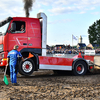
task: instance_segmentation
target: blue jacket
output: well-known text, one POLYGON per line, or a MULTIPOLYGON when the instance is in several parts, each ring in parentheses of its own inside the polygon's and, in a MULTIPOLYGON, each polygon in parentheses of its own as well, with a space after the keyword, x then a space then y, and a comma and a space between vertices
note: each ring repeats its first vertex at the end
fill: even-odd
POLYGON ((7 58, 11 59, 10 60, 10 65, 15 65, 17 62, 18 57, 22 57, 21 53, 16 50, 12 50, 8 53, 7 58))

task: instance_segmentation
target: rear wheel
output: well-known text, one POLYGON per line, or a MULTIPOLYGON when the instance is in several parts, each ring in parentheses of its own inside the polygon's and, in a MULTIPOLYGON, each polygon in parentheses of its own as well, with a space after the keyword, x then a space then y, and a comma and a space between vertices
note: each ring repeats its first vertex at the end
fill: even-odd
POLYGON ((35 68, 35 65, 33 61, 34 60, 28 59, 24 61, 22 61, 20 62, 19 69, 19 73, 23 75, 28 76, 32 74, 35 68))
POLYGON ((74 75, 78 75, 76 76, 80 75, 78 76, 82 75, 85 75, 87 71, 88 67, 86 63, 83 61, 79 61, 75 63, 73 70, 74 75))

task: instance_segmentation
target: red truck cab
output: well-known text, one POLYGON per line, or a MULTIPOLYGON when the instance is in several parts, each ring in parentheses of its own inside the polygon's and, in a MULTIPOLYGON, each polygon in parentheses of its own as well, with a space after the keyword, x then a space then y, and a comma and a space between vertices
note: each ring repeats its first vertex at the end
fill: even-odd
MULTIPOLYGON (((44 17, 45 15, 44 13, 40 13, 36 16, 39 18, 35 18, 19 17, 10 17, 5 20, 0 22, 0 66, 5 66, 7 62, 7 56, 8 52, 12 50, 14 46, 14 45, 18 45, 19 47, 18 51, 20 51, 24 58, 28 57, 29 53, 31 53, 35 55, 34 60, 36 61, 38 60, 37 55, 42 55, 43 50, 41 49, 44 48, 46 49, 46 44, 43 48, 44 43, 43 45, 42 40, 42 34, 43 28, 42 30, 43 23, 40 19, 44 20, 43 19, 43 15, 44 17), (24 30, 22 32, 21 28, 22 24, 24 26, 24 30)), ((38 67, 38 63, 34 63, 37 65, 38 67)), ((38 69, 37 67, 36 69, 38 69)))

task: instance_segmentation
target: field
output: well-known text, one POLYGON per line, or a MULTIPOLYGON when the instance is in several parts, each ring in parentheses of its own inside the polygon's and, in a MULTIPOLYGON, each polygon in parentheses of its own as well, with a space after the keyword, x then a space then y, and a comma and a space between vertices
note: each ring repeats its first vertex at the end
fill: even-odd
POLYGON ((28 77, 22 76, 19 74, 18 73, 17 80, 18 84, 19 82, 19 86, 14 86, 11 84, 9 76, 7 76, 9 83, 9 84, 7 87, 3 82, 3 73, 0 74, 0 100, 100 100, 100 73, 99 75, 100 69, 96 70, 95 68, 95 72, 91 73, 87 73, 86 75, 82 76, 75 76, 70 72, 66 72, 66 74, 60 75, 56 75, 52 72, 54 71, 46 70, 40 70, 39 72, 35 72, 30 76, 28 77))

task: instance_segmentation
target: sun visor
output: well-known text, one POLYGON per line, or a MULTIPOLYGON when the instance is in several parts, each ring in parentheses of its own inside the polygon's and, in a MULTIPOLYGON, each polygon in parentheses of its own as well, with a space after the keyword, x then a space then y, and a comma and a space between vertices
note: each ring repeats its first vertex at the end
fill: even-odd
POLYGON ((12 17, 8 17, 8 18, 0 22, 0 27, 11 21, 13 18, 12 17))

